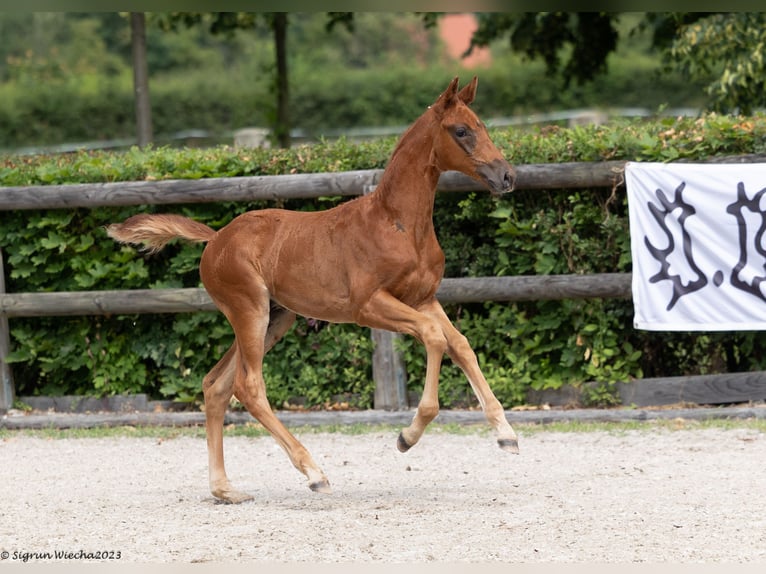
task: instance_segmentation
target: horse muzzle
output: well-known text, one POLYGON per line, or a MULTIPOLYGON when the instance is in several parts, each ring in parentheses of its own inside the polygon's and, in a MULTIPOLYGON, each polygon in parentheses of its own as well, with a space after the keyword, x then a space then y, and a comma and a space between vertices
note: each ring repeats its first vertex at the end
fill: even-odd
POLYGON ((496 196, 502 195, 513 191, 516 181, 516 173, 512 166, 506 161, 501 159, 496 159, 488 163, 479 166, 476 171, 480 178, 487 186, 492 194, 496 196))

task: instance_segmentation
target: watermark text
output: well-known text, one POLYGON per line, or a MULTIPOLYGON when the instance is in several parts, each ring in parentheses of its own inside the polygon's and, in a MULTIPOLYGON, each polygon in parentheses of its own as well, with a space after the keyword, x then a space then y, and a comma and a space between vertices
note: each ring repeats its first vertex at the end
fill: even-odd
POLYGON ((17 550, 9 551, 4 550, 0 552, 0 560, 4 561, 8 560, 26 563, 38 561, 78 561, 89 560, 94 561, 119 560, 123 557, 121 551, 117 550, 110 550, 88 551, 82 549, 76 550, 65 550, 55 549, 44 551, 21 551, 17 550))

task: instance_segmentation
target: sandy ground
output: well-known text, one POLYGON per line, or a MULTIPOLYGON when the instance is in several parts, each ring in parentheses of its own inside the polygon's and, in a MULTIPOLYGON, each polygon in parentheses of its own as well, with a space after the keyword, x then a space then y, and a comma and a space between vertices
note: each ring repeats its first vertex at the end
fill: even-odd
POLYGON ((462 562, 588 563, 593 562, 766 562, 766 434, 746 428, 665 430, 647 425, 646 429, 624 432, 560 433, 544 431, 521 435, 521 455, 500 452, 489 433, 449 434, 433 429, 412 451, 401 455, 395 448, 396 432, 356 435, 306 433, 301 438, 332 481, 333 495, 314 494, 271 438, 227 437, 225 444, 229 474, 235 485, 255 495, 255 501, 239 505, 216 504, 208 492, 206 448, 203 438, 124 438, 44 439, 17 434, 0 442, 0 481, 4 495, 0 511, 0 550, 5 563, 46 560, 45 552, 100 552, 121 562, 415 563, 462 562))

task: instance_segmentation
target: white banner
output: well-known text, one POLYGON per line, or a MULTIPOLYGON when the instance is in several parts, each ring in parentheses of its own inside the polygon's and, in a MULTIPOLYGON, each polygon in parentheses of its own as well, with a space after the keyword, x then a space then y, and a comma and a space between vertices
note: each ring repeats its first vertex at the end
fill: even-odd
POLYGON ((766 330, 766 164, 683 164, 627 163, 626 171, 633 270, 632 287, 636 328, 650 330, 687 331, 766 330))

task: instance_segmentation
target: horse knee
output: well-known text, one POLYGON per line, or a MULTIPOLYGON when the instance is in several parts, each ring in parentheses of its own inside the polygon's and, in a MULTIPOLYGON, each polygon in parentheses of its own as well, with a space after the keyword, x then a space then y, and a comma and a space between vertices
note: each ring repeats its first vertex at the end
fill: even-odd
POLYGON ((422 342, 428 352, 437 352, 444 354, 448 348, 448 342, 442 330, 436 325, 430 325, 422 331, 422 342))

